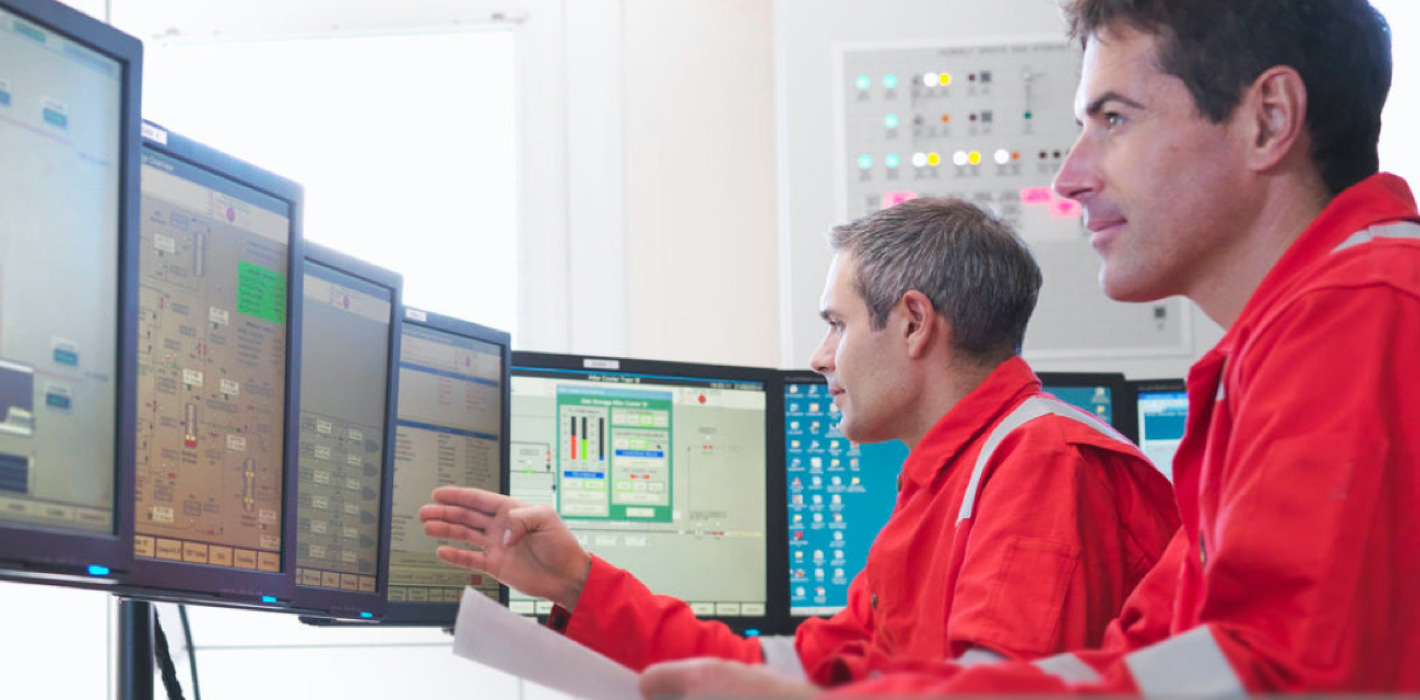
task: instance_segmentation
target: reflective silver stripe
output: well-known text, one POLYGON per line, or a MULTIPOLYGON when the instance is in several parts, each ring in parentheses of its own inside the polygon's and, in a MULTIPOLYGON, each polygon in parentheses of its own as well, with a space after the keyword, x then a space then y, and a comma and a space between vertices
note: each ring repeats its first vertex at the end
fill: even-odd
POLYGON ((1021 404, 999 424, 988 437, 977 458, 959 513, 959 521, 971 517, 980 483, 985 468, 999 443, 1012 431, 1030 421, 1049 414, 1050 410, 1045 406, 1043 401, 1037 398, 1030 398, 1021 404))
POLYGON ((1052 414, 1075 421, 1092 428, 1109 437, 1133 447, 1133 444, 1112 428, 1089 416, 1074 406, 1057 400, 1038 397, 1032 397, 1021 404, 996 427, 988 437, 977 458, 959 513, 958 521, 971 518, 984 470, 1000 442, 1015 429, 1035 419, 1052 414))
POLYGON ((955 664, 962 667, 967 667, 982 664, 990 664, 997 663, 1008 660, 1005 656, 991 650, 979 647, 972 647, 955 660, 955 664))
POLYGON ((807 680, 807 676, 800 659, 795 648, 795 636, 763 636, 759 639, 764 660, 767 667, 798 680, 807 680))
POLYGON ((1038 668, 1047 673, 1053 675, 1070 684, 1097 683, 1102 680, 1096 671, 1072 653, 1064 653, 1033 662, 1038 668))
POLYGON ((1407 221, 1374 226, 1365 230, 1357 232, 1332 250, 1332 254, 1359 245, 1371 242, 1376 239, 1420 239, 1420 225, 1413 222, 1407 221))
POLYGON ((1148 698, 1173 697, 1206 698, 1246 698, 1247 692, 1207 626, 1202 626, 1125 656, 1125 661, 1143 697, 1148 698))

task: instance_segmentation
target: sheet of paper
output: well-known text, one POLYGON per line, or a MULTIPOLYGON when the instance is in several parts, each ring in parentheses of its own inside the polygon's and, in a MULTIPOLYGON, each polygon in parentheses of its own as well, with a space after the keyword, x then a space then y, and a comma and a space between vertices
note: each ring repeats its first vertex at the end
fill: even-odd
POLYGON ((526 618, 510 611, 472 588, 467 588, 463 595, 455 628, 454 653, 489 667, 585 700, 634 700, 639 697, 637 674, 623 666, 526 618))

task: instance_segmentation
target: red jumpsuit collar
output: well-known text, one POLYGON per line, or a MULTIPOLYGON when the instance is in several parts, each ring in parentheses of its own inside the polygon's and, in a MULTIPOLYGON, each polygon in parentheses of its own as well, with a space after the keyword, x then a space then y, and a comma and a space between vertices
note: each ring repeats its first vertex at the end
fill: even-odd
POLYGON ((1009 410, 1027 396, 1040 392, 1041 386, 1040 380, 1024 360, 1017 356, 999 364, 984 381, 943 415, 906 459, 903 468, 904 476, 921 486, 929 485, 943 468, 956 463, 959 454, 1004 417, 1009 410))

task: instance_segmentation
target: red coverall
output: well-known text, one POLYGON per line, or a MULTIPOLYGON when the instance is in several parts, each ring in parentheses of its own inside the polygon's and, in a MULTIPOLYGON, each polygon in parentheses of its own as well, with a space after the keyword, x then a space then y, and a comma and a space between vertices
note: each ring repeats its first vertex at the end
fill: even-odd
POLYGON ((836 679, 862 678, 873 670, 884 675, 843 689, 846 694, 1078 691, 1163 696, 1240 695, 1245 692, 1420 691, 1420 403, 1411 399, 1420 383, 1420 217, 1406 183, 1392 175, 1377 175, 1341 193, 1291 246, 1260 285, 1227 335, 1188 373, 1189 413, 1186 433, 1173 465, 1183 526, 1158 568, 1141 583, 1100 651, 1063 654, 1036 662, 972 666, 906 661, 879 655, 837 665, 836 679))
POLYGON ((574 616, 556 608, 548 623, 585 645, 637 671, 655 662, 710 655, 754 663, 763 661, 789 672, 820 677, 833 658, 861 659, 873 649, 905 659, 943 660, 976 646, 1013 658, 1036 658, 1065 650, 1099 646, 1106 628, 1140 579, 1158 560, 1179 524, 1170 485, 1136 448, 1099 421, 1042 393, 1039 381, 1024 361, 1016 357, 1001 364, 984 383, 946 413, 905 461, 896 508, 871 548, 865 569, 851 584, 847 608, 829 620, 813 619, 801 625, 795 638, 741 639, 722 624, 698 621, 682 601, 654 595, 628 573, 595 558, 574 616))

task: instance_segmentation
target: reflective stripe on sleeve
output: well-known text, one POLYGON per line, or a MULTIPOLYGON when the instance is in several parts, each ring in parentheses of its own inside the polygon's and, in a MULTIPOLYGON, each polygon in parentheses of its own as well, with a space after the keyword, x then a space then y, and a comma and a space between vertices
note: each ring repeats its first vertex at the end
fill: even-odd
POLYGON ((1054 656, 1034 661, 1033 664, 1041 670, 1070 684, 1097 683, 1102 679, 1095 670, 1081 660, 1074 653, 1063 653, 1054 656))
POLYGON ((955 660, 956 664, 962 667, 967 667, 982 664, 990 664, 997 663, 1008 660, 1005 656, 991 650, 980 647, 972 647, 955 660))
POLYGON ((1420 225, 1413 222, 1406 221, 1374 226, 1354 234, 1331 251, 1333 253, 1339 252, 1355 246, 1371 242, 1377 239, 1420 239, 1420 225))
POLYGON ((1202 626, 1125 656, 1125 661, 1143 698, 1179 697, 1220 699, 1247 698, 1246 690, 1207 626, 1202 626))
POLYGON ((764 660, 767 667, 798 680, 807 680, 807 675, 795 647, 795 636, 761 636, 759 639, 764 660))
POLYGON ((960 508, 958 522, 972 517, 981 479, 986 467, 998 446, 1011 432, 1035 419, 1052 414, 1075 421, 1092 428, 1109 437, 1125 444, 1137 451, 1133 444, 1111 427, 1089 416, 1074 406, 1057 400, 1038 397, 1033 397, 1026 400, 996 426, 986 440, 978 456, 960 508))

